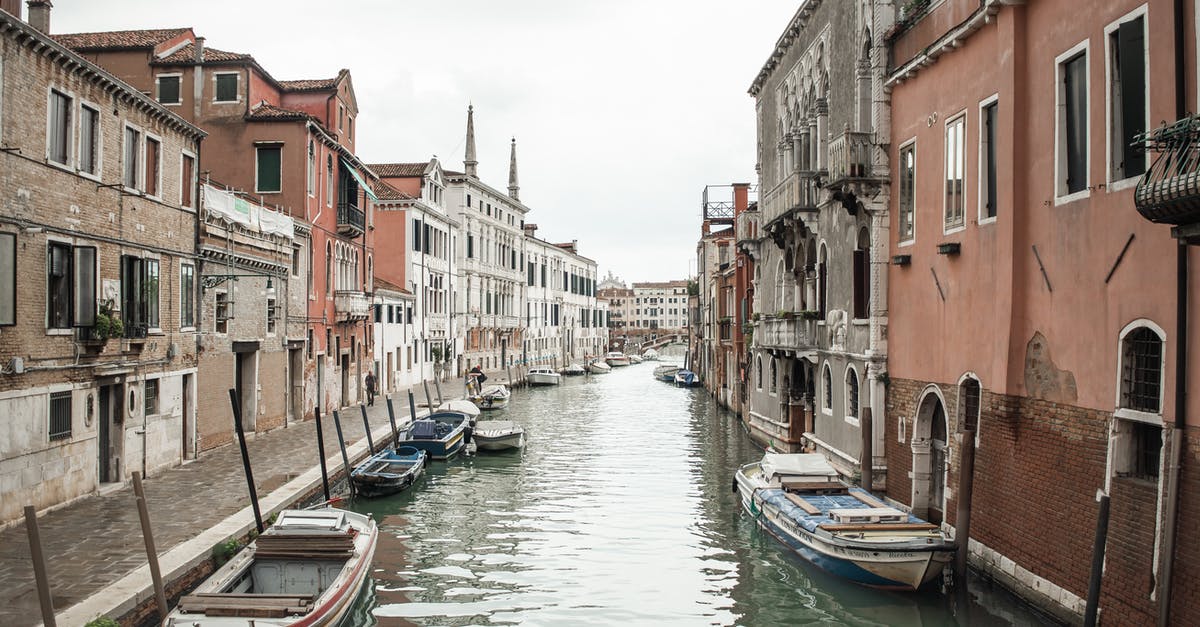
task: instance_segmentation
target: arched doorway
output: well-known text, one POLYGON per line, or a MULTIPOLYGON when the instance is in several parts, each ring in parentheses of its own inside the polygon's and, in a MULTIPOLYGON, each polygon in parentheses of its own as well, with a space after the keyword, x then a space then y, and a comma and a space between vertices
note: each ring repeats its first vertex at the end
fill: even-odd
POLYGON ((944 519, 945 488, 947 461, 948 428, 944 402, 936 386, 929 386, 923 393, 915 422, 912 442, 913 462, 912 504, 914 515, 924 518, 939 525, 944 519))

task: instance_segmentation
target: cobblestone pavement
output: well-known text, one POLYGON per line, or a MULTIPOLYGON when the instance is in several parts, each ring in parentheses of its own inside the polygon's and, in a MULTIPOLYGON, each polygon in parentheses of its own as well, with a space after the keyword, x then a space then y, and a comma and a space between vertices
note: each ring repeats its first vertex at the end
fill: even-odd
MULTIPOLYGON (((38 522, 56 613, 81 601, 146 563, 146 557, 132 485, 101 495, 93 496, 40 517, 38 522)), ((144 483, 156 547, 160 555, 250 504, 237 444, 204 453, 197 460, 150 477, 144 483)), ((315 421, 307 421, 256 436, 247 443, 259 499, 291 479, 319 464, 315 421)), ((41 617, 25 524, 21 523, 0 533, 0 626, 37 625, 41 617)), ((348 445, 363 438, 363 419, 357 406, 340 411, 343 432, 348 445)), ((373 430, 389 423, 385 402, 380 399, 367 411, 373 430)), ((332 457, 338 450, 332 415, 322 419, 327 455, 332 457)), ((397 421, 409 416, 406 390, 393 395, 397 421)), ((424 396, 418 388, 417 398, 424 396)))

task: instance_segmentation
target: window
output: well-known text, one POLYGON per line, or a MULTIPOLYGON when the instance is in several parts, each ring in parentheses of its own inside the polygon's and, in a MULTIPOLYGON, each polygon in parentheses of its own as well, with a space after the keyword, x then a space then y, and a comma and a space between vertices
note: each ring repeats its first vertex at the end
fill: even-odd
POLYGON ((144 191, 148 196, 159 197, 160 164, 161 142, 157 139, 148 136, 145 141, 145 159, 146 169, 144 177, 144 191))
POLYGON ((993 219, 997 216, 997 178, 996 129, 998 104, 994 99, 982 105, 980 116, 980 199, 979 220, 982 222, 993 219))
POLYGON ((137 129, 126 126, 125 131, 123 157, 123 185, 130 190, 138 190, 141 147, 141 133, 137 129))
POLYGON ((72 429, 72 395, 70 391, 51 393, 49 397, 49 425, 48 434, 51 441, 70 438, 72 429))
POLYGON ((292 252, 292 268, 291 270, 292 276, 299 277, 301 268, 301 249, 299 245, 294 245, 292 252))
POLYGON ((272 335, 276 333, 278 311, 277 310, 277 301, 273 298, 268 298, 266 306, 266 330, 268 334, 272 335))
POLYGON ((47 328, 91 327, 95 324, 96 303, 96 247, 76 246, 59 242, 49 242, 48 247, 47 272, 47 328))
POLYGON ((327 206, 332 206, 334 187, 334 177, 332 157, 327 155, 326 174, 325 182, 326 192, 326 202, 327 206))
POLYGON ((157 79, 158 101, 163 104, 181 104, 180 75, 159 75, 157 79))
POLYGON ((1088 90, 1087 49, 1086 43, 1059 59, 1057 70, 1058 84, 1057 113, 1057 151, 1056 160, 1057 196, 1062 197, 1086 191, 1088 183, 1088 90))
POLYGON ((1140 326, 1127 333, 1122 341, 1120 407, 1153 414, 1161 413, 1162 378, 1163 374, 1163 339, 1149 327, 1140 326))
POLYGON ((71 145, 71 112, 73 100, 70 96, 57 90, 50 90, 47 135, 47 157, 50 161, 65 165, 69 164, 69 160, 71 145))
POLYGON ((327 242, 325 262, 325 288, 327 297, 331 296, 334 289, 332 282, 333 251, 331 242, 327 242))
POLYGON ((126 338, 143 338, 150 328, 156 329, 160 327, 159 314, 159 260, 124 255, 121 259, 121 288, 122 310, 126 338))
POLYGON ((78 170, 84 174, 99 175, 99 110, 83 104, 80 108, 80 117, 78 170))
POLYGON ((1160 461, 1163 444, 1162 439, 1162 427, 1158 425, 1136 421, 1121 421, 1126 423, 1129 435, 1131 456, 1129 465, 1125 471, 1128 476, 1142 479, 1157 480, 1159 476, 1160 461))
POLYGON ((769 382, 770 386, 769 393, 776 396, 778 388, 778 383, 777 360, 773 357, 770 362, 770 373, 769 382))
POLYGON ((158 414, 159 410, 159 382, 157 379, 145 380, 143 397, 144 403, 144 416, 149 416, 158 414))
POLYGON ((1147 111, 1145 18, 1143 14, 1105 29, 1108 34, 1109 121, 1110 180, 1119 180, 1140 175, 1145 171, 1145 154, 1143 149, 1135 144, 1136 135, 1145 132, 1147 111))
POLYGON ((16 321, 16 234, 9 232, 0 232, 0 326, 6 326, 15 325, 16 321))
POLYGON ((182 156, 181 169, 180 192, 180 203, 182 207, 194 208, 194 199, 193 194, 195 182, 195 157, 185 152, 182 156))
POLYGON ((947 122, 945 133, 945 185, 944 222, 946 229, 964 226, 965 157, 964 157, 965 117, 961 115, 947 122))
POLYGON ((855 249, 852 253, 853 281, 853 318, 858 319, 865 319, 870 317, 870 284, 871 280, 870 255, 870 237, 868 231, 865 227, 860 230, 855 249))
POLYGON ((310 139, 308 143, 307 152, 307 178, 306 182, 307 188, 307 192, 310 197, 314 196, 315 192, 316 167, 315 152, 315 147, 314 142, 310 139))
POLYGON ((853 368, 849 368, 846 373, 846 418, 856 420, 859 418, 859 382, 857 373, 853 368))
POLYGON ((467 234, 467 239, 466 258, 473 258, 474 246, 474 238, 472 234, 467 234))
POLYGON ((214 74, 215 90, 214 102, 236 102, 239 100, 238 87, 238 79, 239 77, 237 73, 218 73, 214 74))
POLYGON ((214 328, 215 332, 224 334, 228 332, 228 321, 231 316, 231 303, 226 292, 216 292, 215 297, 214 316, 215 324, 214 328))
POLYGON ((181 264, 180 271, 180 329, 195 327, 195 270, 193 265, 189 264, 181 264))
POLYGON ((822 393, 823 391, 822 407, 823 411, 828 414, 832 414, 832 386, 831 371, 827 363, 823 368, 822 377, 822 393))
POLYGON ((978 431, 981 407, 981 386, 979 381, 972 376, 968 376, 959 384, 960 410, 960 430, 974 432, 978 431))
POLYGON ((278 144, 256 146, 256 191, 261 193, 281 192, 281 156, 282 146, 278 144))

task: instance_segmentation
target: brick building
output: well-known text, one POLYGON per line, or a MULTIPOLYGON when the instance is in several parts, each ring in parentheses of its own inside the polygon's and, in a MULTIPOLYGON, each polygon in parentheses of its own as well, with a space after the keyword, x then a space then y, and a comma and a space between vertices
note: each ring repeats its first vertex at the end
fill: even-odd
POLYGON ((4 416, 0 445, 0 522, 19 517, 21 505, 49 508, 127 479, 134 470, 150 475, 196 454, 198 263, 194 253, 198 235, 196 167, 203 131, 49 37, 49 2, 30 2, 30 26, 15 17, 21 7, 7 0, 0 7, 0 212, 0 416, 4 416))

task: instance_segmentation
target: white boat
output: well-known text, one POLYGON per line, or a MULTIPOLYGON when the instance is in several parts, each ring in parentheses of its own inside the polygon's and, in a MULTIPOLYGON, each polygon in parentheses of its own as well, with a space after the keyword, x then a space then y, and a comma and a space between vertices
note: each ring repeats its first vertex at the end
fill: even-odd
POLYGON ((656 379, 670 383, 674 383, 676 373, 682 369, 680 366, 671 364, 662 364, 664 365, 657 366, 653 372, 653 375, 656 379))
POLYGON ((620 352, 614 351, 606 354, 605 361, 609 366, 614 367, 628 366, 631 362, 628 356, 620 352))
POLYGON ((651 348, 643 352, 642 359, 646 361, 656 361, 660 358, 658 353, 655 349, 651 348))
POLYGON ((561 381, 561 375, 553 370, 552 368, 543 366, 530 369, 527 374, 527 379, 530 385, 558 385, 561 381))
POLYGON ((470 399, 480 410, 491 410, 502 409, 508 405, 511 394, 507 387, 503 385, 494 385, 485 387, 478 395, 470 399))
POLYGON ((760 526, 800 556, 827 571, 863 585, 893 590, 915 590, 938 577, 946 565, 953 559, 956 547, 937 526, 888 506, 865 490, 847 486, 821 454, 788 454, 766 453, 761 461, 742 466, 735 475, 734 486, 744 508, 760 526))
POLYGON ((497 451, 523 448, 525 443, 524 430, 521 425, 513 421, 484 420, 477 423, 472 436, 478 450, 497 451))
POLYGON ((592 360, 586 367, 591 374, 608 374, 612 369, 606 362, 599 360, 592 360))
POLYGON ((285 626, 336 625, 348 614, 368 575, 378 538, 377 526, 370 516, 329 507, 311 510, 285 510, 279 513, 276 522, 246 548, 204 580, 194 592, 184 596, 162 624, 175 627, 285 626))
POLYGON ((578 364, 573 363, 563 368, 561 374, 565 376, 578 376, 586 374, 587 371, 585 367, 578 364))
POLYGON ((473 425, 478 418, 481 412, 478 406, 469 400, 461 399, 444 401, 438 408, 438 412, 456 412, 466 414, 469 418, 470 423, 473 425))
POLYGON ((631 364, 639 364, 643 362, 642 357, 632 354, 628 356, 631 364))

